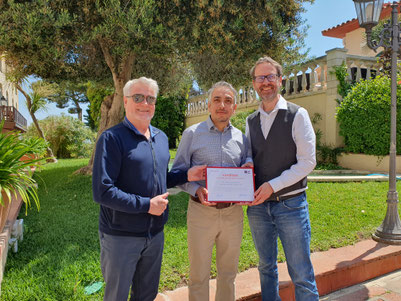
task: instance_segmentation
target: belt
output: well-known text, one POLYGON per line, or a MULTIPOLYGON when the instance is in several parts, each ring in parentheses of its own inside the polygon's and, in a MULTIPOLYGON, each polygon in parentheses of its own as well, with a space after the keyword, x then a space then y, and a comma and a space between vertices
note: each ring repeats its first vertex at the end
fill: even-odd
MULTIPOLYGON (((220 202, 213 206, 209 206, 212 207, 213 207, 217 209, 222 209, 227 208, 235 204, 233 203, 226 203, 220 202)), ((201 203, 200 199, 197 197, 193 197, 195 196, 190 195, 191 200, 198 203, 201 203)))
POLYGON ((282 196, 270 197, 270 198, 265 201, 268 201, 278 202, 282 201, 299 196, 305 193, 304 192, 305 191, 300 192, 295 194, 282 196))

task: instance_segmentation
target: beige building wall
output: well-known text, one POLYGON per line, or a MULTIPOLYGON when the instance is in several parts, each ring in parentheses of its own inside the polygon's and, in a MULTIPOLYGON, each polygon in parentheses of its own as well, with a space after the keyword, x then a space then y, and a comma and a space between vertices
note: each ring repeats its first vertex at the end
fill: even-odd
MULTIPOLYGON (((383 173, 388 174, 389 172, 389 156, 379 157, 371 155, 358 154, 354 154, 348 153, 350 154, 343 154, 338 157, 338 162, 340 166, 350 169, 355 170, 359 170, 366 171, 383 173)), ((401 156, 396 156, 396 173, 401 175, 401 156)))
POLYGON ((8 81, 7 82, 6 76, 7 68, 9 68, 6 64, 5 60, 3 56, 0 56, 0 91, 1 93, 0 98, 2 94, 5 98, 6 98, 8 103, 9 104, 6 105, 15 107, 18 111, 19 107, 19 104, 18 93, 16 88, 15 85, 8 81))
POLYGON ((326 103, 327 105, 326 97, 326 91, 321 91, 316 93, 311 94, 300 97, 290 97, 286 98, 286 100, 294 103, 304 108, 308 111, 310 118, 313 121, 315 117, 320 116, 320 120, 317 120, 313 125, 316 133, 319 129, 323 134, 321 142, 326 144, 326 138, 324 134, 326 131, 326 126, 327 118, 330 118, 330 116, 326 116, 326 103))
POLYGON ((363 28, 359 28, 351 32, 345 34, 347 35, 343 38, 343 42, 344 48, 348 49, 348 55, 353 55, 366 56, 373 57, 377 55, 381 50, 381 47, 376 53, 367 46, 366 39, 365 31, 363 28))

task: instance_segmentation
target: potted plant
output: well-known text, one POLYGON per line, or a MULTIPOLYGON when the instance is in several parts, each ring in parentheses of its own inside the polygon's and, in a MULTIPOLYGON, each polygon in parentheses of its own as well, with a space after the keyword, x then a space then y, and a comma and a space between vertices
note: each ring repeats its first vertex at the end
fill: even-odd
MULTIPOLYGON (((0 212, 0 232, 2 231, 6 222, 12 199, 20 196, 23 202, 27 205, 26 208, 30 205, 32 199, 39 210, 39 201, 37 191, 37 186, 36 182, 33 178, 33 167, 35 168, 42 159, 35 158, 35 156, 25 156, 31 154, 36 150, 31 146, 36 143, 26 143, 21 139, 21 135, 17 132, 11 131, 13 132, 0 133, 0 212), (24 156, 26 157, 22 160, 21 160, 24 156)), ((0 132, 3 127, 3 122, 0 126, 0 132)))

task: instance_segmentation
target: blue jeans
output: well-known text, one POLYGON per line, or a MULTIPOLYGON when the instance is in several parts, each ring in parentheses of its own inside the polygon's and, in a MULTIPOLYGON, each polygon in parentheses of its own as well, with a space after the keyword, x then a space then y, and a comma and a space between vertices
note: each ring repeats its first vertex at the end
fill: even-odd
POLYGON ((102 272, 106 285, 104 295, 104 301, 127 301, 129 292, 131 286, 131 301, 152 301, 157 297, 164 242, 164 234, 163 231, 150 238, 142 237, 120 236, 109 235, 99 231, 101 250, 101 266, 102 272))
POLYGON ((277 243, 277 237, 280 237, 284 250, 289 274, 295 286, 295 295, 297 301, 308 301, 319 300, 312 264, 310 258, 310 243, 311 233, 309 217, 308 206, 305 193, 304 194, 279 202, 266 201, 256 206, 250 206, 247 210, 250 227, 255 245, 259 255, 259 272, 260 276, 262 297, 263 301, 277 301, 281 300, 279 293, 279 287, 277 263, 277 256, 278 252, 277 243))

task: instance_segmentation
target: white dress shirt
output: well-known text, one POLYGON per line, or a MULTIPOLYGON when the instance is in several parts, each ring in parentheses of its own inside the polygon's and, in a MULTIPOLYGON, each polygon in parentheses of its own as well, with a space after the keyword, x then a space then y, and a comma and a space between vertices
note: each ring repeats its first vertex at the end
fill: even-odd
MULTIPOLYGON (((274 192, 276 192, 297 182, 304 178, 313 170, 316 165, 316 148, 315 143, 316 137, 307 110, 301 107, 300 107, 295 115, 292 127, 292 136, 297 148, 296 155, 297 163, 292 165, 289 169, 283 171, 280 176, 272 179, 269 182, 274 192)), ((269 133, 271 127, 275 119, 279 109, 288 109, 286 100, 280 95, 277 103, 273 110, 268 113, 263 110, 262 102, 259 107, 261 128, 264 138, 266 139, 269 133)), ((245 135, 248 139, 251 150, 252 144, 249 129, 248 121, 247 119, 245 135)), ((307 188, 293 191, 283 195, 291 195, 302 191, 306 189, 307 188)))

